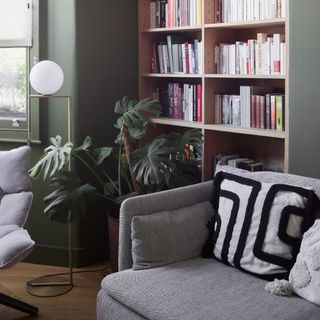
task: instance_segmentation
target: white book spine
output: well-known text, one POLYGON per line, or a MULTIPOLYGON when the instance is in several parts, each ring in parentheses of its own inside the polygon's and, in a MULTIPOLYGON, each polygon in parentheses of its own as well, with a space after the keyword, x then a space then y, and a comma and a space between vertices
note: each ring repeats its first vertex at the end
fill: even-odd
POLYGON ((187 73, 186 58, 186 53, 184 44, 181 44, 182 60, 183 73, 185 74, 187 73))
POLYGON ((198 41, 197 45, 198 47, 198 74, 203 74, 203 62, 202 58, 203 46, 202 41, 198 41))
POLYGON ((286 18, 286 0, 281 0, 281 18, 286 18))
POLYGON ((280 71, 281 75, 285 75, 286 73, 286 45, 285 43, 281 43, 280 46, 280 71))
POLYGON ((276 75, 280 74, 280 34, 275 34, 273 35, 274 51, 274 61, 273 59, 274 67, 274 74, 276 75))
POLYGON ((214 50, 215 54, 215 68, 214 73, 215 71, 218 75, 219 74, 221 73, 220 64, 220 47, 216 45, 214 50))
POLYGON ((193 50, 192 48, 192 44, 189 43, 188 46, 189 62, 189 73, 191 74, 193 73, 192 64, 192 54, 193 50))
POLYGON ((188 89, 189 85, 188 84, 184 84, 183 87, 183 119, 187 121, 188 121, 188 89))
POLYGON ((235 75, 236 73, 236 46, 233 44, 228 46, 229 51, 228 56, 229 60, 228 63, 229 71, 228 69, 228 74, 235 75))

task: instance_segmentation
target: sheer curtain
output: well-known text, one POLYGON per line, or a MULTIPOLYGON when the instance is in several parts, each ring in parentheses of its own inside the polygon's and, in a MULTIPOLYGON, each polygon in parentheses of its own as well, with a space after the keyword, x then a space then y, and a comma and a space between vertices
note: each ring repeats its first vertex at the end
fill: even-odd
POLYGON ((32 47, 32 0, 0 0, 0 47, 32 47))

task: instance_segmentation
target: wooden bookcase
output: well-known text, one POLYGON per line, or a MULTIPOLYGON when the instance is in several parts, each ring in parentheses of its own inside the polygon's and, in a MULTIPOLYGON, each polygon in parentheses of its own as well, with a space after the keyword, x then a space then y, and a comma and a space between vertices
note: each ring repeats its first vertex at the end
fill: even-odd
POLYGON ((192 27, 158 28, 150 30, 149 4, 151 0, 138 0, 139 9, 139 98, 151 97, 153 87, 172 81, 177 82, 202 83, 203 122, 192 122, 167 118, 159 118, 153 119, 157 131, 179 131, 190 128, 198 128, 202 130, 204 138, 202 180, 208 180, 212 178, 212 158, 218 154, 237 154, 264 162, 267 170, 288 172, 289 108, 289 33, 289 1, 286 2, 286 19, 280 19, 233 23, 214 23, 214 0, 202 0, 202 26, 192 27), (214 124, 215 92, 236 93, 241 85, 274 87, 283 89, 285 93, 285 131, 238 127, 226 125, 214 124), (237 41, 246 41, 251 38, 255 38, 258 32, 277 33, 284 34, 287 46, 286 55, 286 75, 226 75, 214 73, 214 45, 221 43, 231 43, 237 41), (157 74, 151 73, 150 50, 152 43, 164 38, 168 33, 173 34, 183 34, 192 39, 202 39, 203 45, 203 58, 202 56, 204 75, 189 75, 157 74))

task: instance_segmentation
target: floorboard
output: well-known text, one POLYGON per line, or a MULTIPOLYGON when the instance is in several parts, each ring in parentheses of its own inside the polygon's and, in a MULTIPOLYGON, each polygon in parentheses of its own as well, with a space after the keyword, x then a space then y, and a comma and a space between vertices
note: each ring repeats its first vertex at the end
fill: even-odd
POLYGON ((111 272, 110 267, 107 263, 104 263, 87 268, 73 270, 82 272, 74 274, 74 287, 69 293, 56 297, 45 298, 32 296, 26 292, 25 288, 26 282, 33 279, 44 275, 57 273, 68 272, 67 268, 39 265, 24 263, 20 263, 9 269, 5 270, 0 270, 0 292, 7 294, 28 303, 38 307, 40 311, 38 316, 34 317, 28 316, 18 311, 12 310, 4 306, 0 305, 0 319, 5 320, 92 320, 96 319, 96 296, 100 288, 100 283, 104 276, 111 272), (85 269, 92 272, 83 272, 85 269))

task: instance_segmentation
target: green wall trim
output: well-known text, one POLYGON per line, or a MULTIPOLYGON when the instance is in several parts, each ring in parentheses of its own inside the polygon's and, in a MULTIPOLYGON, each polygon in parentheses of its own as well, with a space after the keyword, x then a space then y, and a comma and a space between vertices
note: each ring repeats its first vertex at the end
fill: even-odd
MULTIPOLYGON (((68 267, 68 248, 64 247, 45 245, 36 244, 33 251, 29 256, 24 262, 39 264, 51 265, 55 266, 68 267)), ((73 248, 73 266, 77 268, 88 266, 101 261, 107 260, 108 256, 108 250, 105 243, 98 246, 91 246, 80 248, 73 248)))

